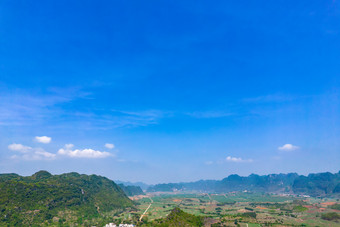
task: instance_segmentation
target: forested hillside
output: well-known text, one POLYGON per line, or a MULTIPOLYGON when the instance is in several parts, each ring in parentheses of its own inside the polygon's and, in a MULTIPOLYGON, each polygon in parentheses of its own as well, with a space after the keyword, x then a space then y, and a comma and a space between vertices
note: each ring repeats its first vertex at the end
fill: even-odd
POLYGON ((180 208, 176 207, 170 213, 167 217, 160 219, 155 220, 149 223, 140 223, 141 226, 160 227, 181 227, 179 226, 188 227, 195 227, 204 226, 204 222, 206 218, 201 216, 197 216, 190 214, 187 213, 181 210, 180 208))
POLYGON ((126 186, 123 184, 118 184, 118 185, 124 192, 127 196, 143 195, 145 194, 142 189, 138 186, 132 186, 130 185, 126 186))
POLYGON ((23 225, 27 226, 45 223, 49 225, 54 224, 59 224, 76 223, 90 225, 106 222, 106 214, 114 212, 118 212, 133 205, 132 201, 126 196, 121 188, 112 181, 104 177, 93 175, 81 175, 77 173, 69 173, 58 175, 52 175, 45 171, 40 171, 29 177, 23 177, 16 174, 0 174, 0 225, 4 226, 8 225, 12 226, 23 225))
POLYGON ((335 174, 334 174, 327 172, 326 173, 310 174, 307 176, 300 176, 294 181, 293 186, 292 186, 295 193, 303 194, 307 194, 313 196, 322 196, 332 194, 340 194, 340 172, 335 174))

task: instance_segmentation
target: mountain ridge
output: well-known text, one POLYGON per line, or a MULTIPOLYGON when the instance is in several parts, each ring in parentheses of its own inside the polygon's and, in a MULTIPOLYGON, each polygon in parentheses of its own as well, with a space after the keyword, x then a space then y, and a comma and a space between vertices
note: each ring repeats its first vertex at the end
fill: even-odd
POLYGON ((198 192, 221 193, 235 191, 244 191, 244 190, 260 192, 304 194, 314 196, 324 196, 336 193, 340 193, 340 171, 334 174, 329 172, 319 173, 311 173, 306 176, 297 174, 297 173, 259 175, 255 174, 251 174, 248 176, 240 176, 236 174, 232 174, 220 180, 201 180, 192 182, 170 183, 157 184, 149 187, 146 191, 151 192, 161 191, 165 192, 178 191, 194 191, 198 192))

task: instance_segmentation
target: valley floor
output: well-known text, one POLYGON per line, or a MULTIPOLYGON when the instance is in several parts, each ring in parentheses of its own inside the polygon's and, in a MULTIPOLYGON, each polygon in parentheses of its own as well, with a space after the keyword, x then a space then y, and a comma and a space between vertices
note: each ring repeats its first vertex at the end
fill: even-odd
POLYGON ((336 199, 301 198, 288 195, 281 195, 254 193, 249 192, 245 193, 236 192, 226 194, 186 193, 151 193, 146 195, 130 197, 137 203, 137 211, 120 213, 120 215, 115 217, 115 220, 128 223, 133 222, 139 225, 150 223, 155 220, 166 219, 168 214, 176 207, 189 214, 200 216, 207 217, 208 222, 207 226, 248 226, 248 227, 268 225, 285 226, 340 226, 339 220, 325 220, 324 214, 333 213, 340 215, 340 211, 332 208, 332 205, 339 203, 336 199))

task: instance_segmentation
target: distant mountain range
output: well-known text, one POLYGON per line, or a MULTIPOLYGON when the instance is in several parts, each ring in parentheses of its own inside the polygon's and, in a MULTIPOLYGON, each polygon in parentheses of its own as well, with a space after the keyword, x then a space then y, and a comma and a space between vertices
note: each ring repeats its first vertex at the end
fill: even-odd
POLYGON ((306 176, 299 175, 295 173, 283 174, 277 174, 261 175, 252 174, 247 177, 243 177, 235 174, 229 176, 221 180, 202 180, 194 182, 184 183, 178 183, 158 184, 151 186, 146 190, 149 192, 157 192, 161 191, 165 192, 180 191, 194 191, 199 192, 224 193, 234 191, 245 191, 243 190, 258 192, 285 193, 310 195, 311 196, 325 196, 340 193, 340 172, 334 174, 328 172, 322 173, 310 174, 306 176))
POLYGON ((147 190, 147 188, 151 187, 149 186, 154 186, 152 185, 146 184, 142 182, 133 182, 125 181, 115 180, 113 181, 117 184, 123 184, 125 186, 137 186, 141 188, 143 190, 147 190))

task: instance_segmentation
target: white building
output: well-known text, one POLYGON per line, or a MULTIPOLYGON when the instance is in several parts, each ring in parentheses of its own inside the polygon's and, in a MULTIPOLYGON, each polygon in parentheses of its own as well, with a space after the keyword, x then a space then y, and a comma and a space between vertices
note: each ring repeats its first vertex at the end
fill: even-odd
POLYGON ((113 223, 108 223, 110 224, 107 224, 103 227, 135 227, 135 225, 131 224, 119 224, 119 226, 117 226, 117 225, 113 223))
POLYGON ((117 227, 115 224, 111 223, 107 224, 103 227, 117 227))

